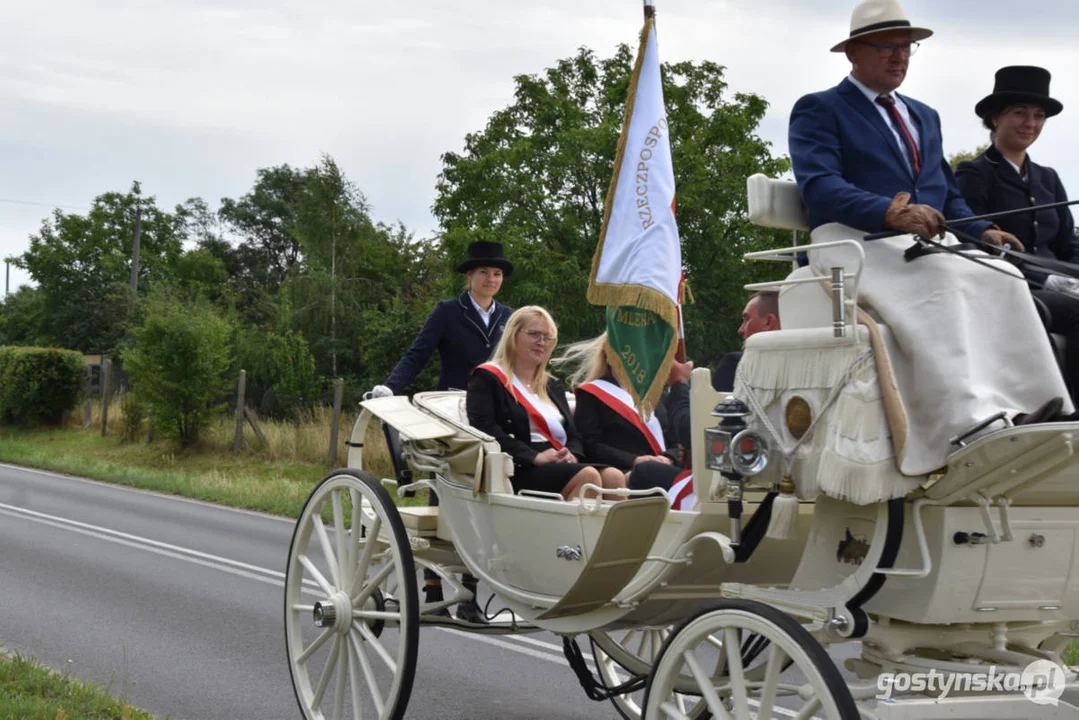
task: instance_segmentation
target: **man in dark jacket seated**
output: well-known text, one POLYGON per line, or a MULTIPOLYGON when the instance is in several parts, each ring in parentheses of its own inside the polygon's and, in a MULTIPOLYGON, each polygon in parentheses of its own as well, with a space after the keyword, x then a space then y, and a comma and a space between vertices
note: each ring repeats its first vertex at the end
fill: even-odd
MULTIPOLYGON (((773 291, 765 291, 754 294, 747 303, 742 314, 743 321, 737 333, 743 338, 743 348, 747 339, 758 332, 780 330, 778 302, 778 293, 773 291)), ((721 359, 712 375, 712 383, 715 390, 721 392, 733 392, 736 368, 744 353, 737 351, 728 353, 721 359)))

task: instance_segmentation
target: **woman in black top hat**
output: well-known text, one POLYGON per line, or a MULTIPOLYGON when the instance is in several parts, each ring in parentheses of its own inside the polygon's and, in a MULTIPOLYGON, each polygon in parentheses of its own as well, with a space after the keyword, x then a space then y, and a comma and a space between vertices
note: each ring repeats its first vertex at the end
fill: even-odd
MULTIPOLYGON (((991 146, 976 159, 960 163, 955 173, 961 190, 970 208, 977 214, 1019 209, 1067 200, 1067 196, 1057 173, 1051 168, 1033 163, 1027 151, 1038 138, 1047 119, 1062 112, 1062 104, 1049 95, 1050 73, 1043 68, 1027 66, 1009 66, 996 71, 994 91, 976 104, 975 111, 990 132, 991 146)), ((1027 253, 1069 262, 1079 262, 1079 241, 1075 237, 1072 215, 1067 207, 1018 213, 996 220, 999 227, 1017 237, 1024 245, 1027 253)), ((1046 288, 1033 291, 1049 310, 1050 330, 1067 336, 1064 373, 1074 398, 1079 399, 1079 297, 1066 292, 1068 284, 1063 278, 1025 269, 1026 277, 1046 288)))
MULTIPOLYGON (((469 287, 459 296, 439 302, 431 313, 417 336, 384 383, 373 388, 371 394, 377 398, 399 393, 414 380, 437 348, 440 361, 440 373, 437 390, 466 390, 473 369, 487 360, 499 342, 506 324, 513 310, 494 299, 501 287, 504 278, 512 274, 513 265, 504 255, 502 245, 496 242, 478 241, 469 245, 466 260, 457 266, 457 271, 466 275, 469 287)), ((425 570, 425 592, 427 603, 442 602, 441 579, 433 572, 425 570)), ((457 607, 457 617, 468 622, 481 623, 486 621, 474 599, 457 607)), ((462 583, 476 595, 477 579, 466 573, 462 583)), ((438 505, 438 497, 431 492, 429 505, 438 505)), ((444 609, 437 614, 449 614, 444 609)))
POLYGON ((437 389, 467 390, 470 374, 474 368, 488 359, 496 346, 512 310, 494 299, 501 287, 504 278, 512 275, 513 265, 504 255, 502 245, 495 242, 479 241, 468 246, 468 259, 458 265, 457 270, 468 278, 468 288, 458 296, 438 303, 413 342, 384 383, 375 387, 372 392, 375 397, 397 394, 413 381, 437 348, 441 366, 437 389))

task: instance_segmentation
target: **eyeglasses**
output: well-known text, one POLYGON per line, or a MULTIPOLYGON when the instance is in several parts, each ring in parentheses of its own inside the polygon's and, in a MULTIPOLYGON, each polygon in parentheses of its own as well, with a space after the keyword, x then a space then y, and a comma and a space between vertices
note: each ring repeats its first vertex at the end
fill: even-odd
POLYGON ((535 342, 541 341, 545 343, 552 343, 556 341, 556 336, 542 331, 534 330, 530 330, 528 331, 523 331, 525 335, 535 342))
POLYGON ((911 42, 887 44, 881 44, 865 41, 857 41, 861 44, 869 46, 878 50, 880 57, 889 57, 898 52, 902 55, 913 56, 921 43, 915 42, 911 42))

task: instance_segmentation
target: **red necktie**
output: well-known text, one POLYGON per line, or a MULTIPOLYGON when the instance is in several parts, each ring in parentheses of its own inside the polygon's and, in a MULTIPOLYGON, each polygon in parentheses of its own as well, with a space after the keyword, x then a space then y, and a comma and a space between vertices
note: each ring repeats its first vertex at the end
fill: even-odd
POLYGON ((889 95, 881 95, 876 98, 876 102, 880 105, 886 108, 889 113, 896 130, 899 132, 900 137, 904 139, 908 150, 908 158, 914 171, 916 177, 920 172, 920 164, 918 151, 913 138, 904 122, 901 114, 896 106, 895 99, 889 95))

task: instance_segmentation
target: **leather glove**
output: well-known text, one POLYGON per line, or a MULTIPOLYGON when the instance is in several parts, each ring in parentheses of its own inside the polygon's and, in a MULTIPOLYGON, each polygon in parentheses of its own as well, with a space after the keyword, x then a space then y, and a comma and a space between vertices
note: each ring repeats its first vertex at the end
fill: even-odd
POLYGON ((1025 250, 1023 243, 1015 236, 1005 231, 995 228, 988 228, 983 233, 981 237, 982 241, 993 245, 999 247, 1003 245, 1007 245, 1009 249, 1021 252, 1025 250))
POLYGON ((370 392, 370 396, 373 398, 377 398, 393 396, 394 394, 392 389, 385 385, 375 385, 370 392))
POLYGON ((1044 289, 1079 297, 1079 279, 1050 274, 1047 277, 1044 283, 1044 289))
POLYGON ((941 213, 928 205, 918 204, 910 204, 910 194, 906 192, 901 192, 896 194, 886 212, 884 218, 884 224, 886 228, 915 234, 925 238, 938 237, 943 238, 945 233, 943 226, 946 220, 941 213))

